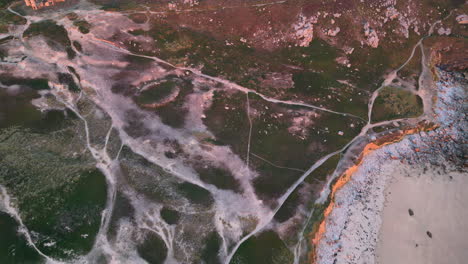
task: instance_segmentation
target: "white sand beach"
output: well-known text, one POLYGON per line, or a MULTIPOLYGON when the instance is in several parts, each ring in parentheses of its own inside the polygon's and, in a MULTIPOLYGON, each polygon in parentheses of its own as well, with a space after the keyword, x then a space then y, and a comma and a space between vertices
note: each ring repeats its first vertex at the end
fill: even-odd
POLYGON ((366 155, 350 179, 335 195, 333 209, 325 221, 325 230, 315 250, 317 264, 373 264, 468 264, 468 173, 466 167, 466 131, 467 123, 463 108, 466 88, 445 79, 437 83, 438 99, 435 106, 436 119, 440 127, 433 131, 421 132, 407 136, 399 142, 385 146, 366 155))
POLYGON ((376 254, 376 263, 383 264, 405 263, 418 264, 437 264, 444 263, 459 264, 468 263, 468 191, 468 177, 466 173, 453 172, 445 173, 434 170, 428 170, 418 176, 418 171, 407 165, 394 173, 385 191, 386 195, 386 200, 382 216, 382 221, 376 254))

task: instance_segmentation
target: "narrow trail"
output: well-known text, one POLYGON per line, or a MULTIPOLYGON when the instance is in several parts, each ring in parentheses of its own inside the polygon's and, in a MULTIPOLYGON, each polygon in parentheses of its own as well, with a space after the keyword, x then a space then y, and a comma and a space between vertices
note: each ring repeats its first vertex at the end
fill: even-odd
POLYGON ((130 51, 117 45, 113 42, 102 39, 97 38, 93 38, 89 41, 105 45, 112 48, 114 50, 123 53, 143 58, 151 59, 157 62, 175 69, 183 71, 188 71, 196 75, 205 79, 211 80, 222 84, 229 88, 235 89, 244 93, 251 93, 256 95, 260 97, 264 100, 272 103, 304 107, 322 111, 342 116, 356 118, 366 122, 363 118, 353 114, 343 112, 339 112, 331 110, 326 108, 305 103, 301 102, 296 102, 288 100, 282 100, 271 98, 263 94, 251 89, 241 86, 237 84, 221 78, 208 75, 204 74, 199 70, 193 68, 183 67, 179 67, 157 57, 138 54, 130 51))
MULTIPOLYGON (((18 223, 19 227, 18 232, 24 236, 28 245, 42 257, 45 259, 46 263, 51 264, 63 264, 64 262, 59 261, 47 255, 40 250, 36 245, 33 240, 29 230, 24 223, 17 208, 15 208, 11 201, 11 198, 8 193, 5 187, 0 185, 0 200, 3 204, 3 209, 18 223)), ((7 10, 12 13, 18 16, 22 17, 26 19, 26 24, 22 26, 22 30, 16 35, 19 39, 24 45, 24 40, 22 36, 24 31, 28 28, 31 22, 28 18, 20 14, 8 7, 7 10)))
MULTIPOLYGON (((248 142, 247 146, 246 163, 246 169, 249 174, 250 174, 249 166, 250 162, 250 150, 252 133, 253 125, 252 120, 250 116, 250 108, 249 93, 246 93, 246 113, 249 123, 249 127, 248 142)), ((248 178, 250 178, 250 175, 248 175, 248 178)))
MULTIPOLYGON (((342 153, 348 149, 355 141, 367 134, 369 130, 375 127, 393 123, 399 121, 419 121, 424 119, 426 115, 415 118, 403 118, 401 119, 384 121, 373 124, 371 122, 371 117, 373 105, 379 91, 385 86, 391 83, 396 77, 398 72, 406 66, 410 62, 414 55, 417 48, 422 46, 422 41, 433 33, 433 30, 436 24, 440 23, 440 19, 431 25, 428 35, 424 36, 415 44, 409 57, 403 64, 389 75, 378 89, 373 93, 368 106, 368 117, 367 124, 362 128, 360 133, 349 142, 342 148, 323 157, 310 167, 288 190, 278 200, 278 205, 271 216, 269 220, 264 222, 262 226, 259 224, 256 229, 244 237, 234 248, 224 263, 229 264, 232 258, 241 244, 249 238, 262 230, 271 220, 280 209, 287 199, 306 178, 311 173, 314 171, 330 158, 335 155, 342 153)), ((320 197, 315 202, 315 204, 324 202, 328 196, 331 183, 337 176, 335 172, 333 177, 330 178, 327 183, 327 192, 322 192, 320 197)), ((422 54, 422 61, 423 67, 425 67, 426 61, 424 54, 422 54)), ((296 248, 300 246, 302 239, 300 238, 296 248)), ((295 264, 300 260, 295 256, 295 264)), ((300 252, 302 249, 295 249, 296 252, 300 252)), ((420 91, 424 90, 420 85, 420 91)), ((303 237, 302 233, 298 236, 303 237)), ((424 71, 420 74, 423 75, 424 71)))
POLYGON ((304 170, 296 168, 286 167, 281 166, 277 165, 270 161, 260 156, 253 153, 249 154, 271 165, 277 168, 284 169, 285 169, 301 172, 305 172, 304 170))
POLYGON ((37 247, 33 241, 29 231, 23 222, 18 211, 11 202, 11 198, 8 194, 6 188, 0 185, 0 201, 4 205, 2 206, 6 213, 8 214, 18 223, 19 227, 18 232, 24 236, 27 242, 32 248, 34 250, 41 256, 45 259, 47 263, 54 264, 65 264, 50 257, 45 254, 39 249, 37 247))
MULTIPOLYGON (((428 103, 424 98, 428 98, 421 93, 427 92, 424 88, 423 80, 426 80, 425 76, 430 75, 430 73, 427 67, 427 60, 424 51, 423 41, 428 37, 432 35, 434 28, 437 24, 451 16, 452 12, 444 18, 433 23, 430 28, 427 35, 422 37, 414 46, 408 59, 398 68, 387 77, 382 84, 372 95, 368 108, 368 122, 359 135, 363 135, 363 132, 375 127, 381 126, 397 122, 415 122, 413 123, 432 118, 429 112, 432 111, 432 104, 428 103), (372 124, 371 121, 371 116, 374 102, 380 90, 397 78, 397 73, 405 67, 413 58, 417 48, 421 48, 421 60, 422 70, 418 80, 419 84, 419 88, 416 94, 423 98, 424 108, 424 114, 418 117, 412 118, 403 118, 379 122, 372 124)), ((299 235, 299 239, 295 249, 295 255, 294 264, 299 264, 302 248, 303 234, 305 230, 305 228, 299 235)), ((316 200, 315 204, 324 202, 325 198, 330 194, 327 192, 325 197, 322 193, 322 197, 316 200)), ((335 169, 334 176, 328 183, 328 190, 330 189, 331 183, 337 176, 335 169)), ((309 220, 313 212, 313 211, 309 214, 309 220)), ((432 98, 428 99, 432 101, 432 98)))
MULTIPOLYGON (((397 78, 398 72, 402 70, 413 58, 415 54, 418 47, 421 49, 421 53, 422 59, 421 57, 422 71, 420 77, 418 81, 419 87, 423 87, 422 78, 421 77, 425 74, 424 70, 428 68, 427 67, 425 55, 423 46, 423 42, 426 38, 430 37, 433 33, 435 26, 445 20, 451 16, 452 12, 450 12, 445 18, 436 21, 431 25, 427 34, 419 39, 419 41, 414 45, 411 53, 408 59, 399 67, 395 70, 390 73, 379 88, 372 93, 371 98, 368 105, 368 125, 372 123, 371 119, 373 106, 378 95, 381 90, 385 87, 391 84, 393 80, 397 78)), ((414 93, 423 98, 422 93, 420 89, 414 93)), ((424 106, 426 111, 426 106, 424 106)))
MULTIPOLYGON (((148 58, 160 63, 182 71, 188 71, 200 77, 220 83, 229 88, 235 89, 246 94, 247 100, 247 115, 249 119, 249 135, 247 151, 247 168, 249 165, 251 155, 275 166, 275 165, 255 154, 250 152, 250 148, 252 129, 252 121, 250 117, 250 110, 249 93, 254 94, 271 103, 305 107, 338 115, 360 119, 368 123, 361 130, 361 132, 343 147, 321 158, 305 171, 293 168, 280 167, 286 169, 291 169, 303 172, 302 176, 278 199, 278 206, 269 214, 267 218, 262 220, 255 229, 236 243, 227 257, 224 263, 229 264, 232 258, 242 243, 262 230, 270 223, 274 216, 280 209, 288 198, 309 175, 318 168, 330 158, 345 151, 359 139, 367 135, 368 131, 375 127, 402 121, 415 121, 422 120, 422 117, 414 118, 406 118, 384 121, 373 124, 371 122, 372 108, 380 90, 394 79, 399 71, 405 67, 413 57, 418 46, 423 53, 423 46, 422 41, 427 37, 431 35, 434 27, 438 21, 432 25, 428 35, 420 39, 414 47, 408 60, 392 73, 372 95, 368 107, 368 120, 365 120, 361 117, 347 113, 334 111, 329 109, 301 102, 288 101, 280 100, 268 97, 256 91, 217 77, 213 77, 202 73, 198 70, 184 67, 178 67, 168 62, 156 57, 137 54, 129 51, 109 41, 94 38, 89 40, 102 46, 104 45, 118 52, 139 57, 148 58)), ((86 140, 86 146, 96 161, 98 167, 105 175, 108 182, 108 195, 106 207, 103 213, 101 226, 92 251, 88 255, 90 255, 99 248, 107 248, 107 250, 111 250, 105 234, 107 232, 115 201, 116 190, 115 183, 115 177, 113 174, 112 167, 117 161, 121 151, 124 145, 123 142, 116 158, 111 159, 107 152, 107 145, 113 129, 113 125, 111 125, 106 135, 104 149, 97 149, 90 143, 90 133, 87 120, 81 114, 77 108, 76 103, 62 98, 59 94, 55 94, 56 98, 73 111, 84 124, 86 140)), ((37 252, 53 263, 60 263, 44 255, 32 244, 37 252)), ((328 193, 323 191, 320 198, 315 201, 319 203, 327 197, 328 193)), ((24 236, 32 243, 30 235, 27 231, 24 236)), ((426 64, 424 52, 423 54, 422 64, 426 64)), ((329 187, 334 178, 328 181, 327 186, 329 187)), ((8 8, 10 12, 17 14, 16 12, 8 8)), ((420 77, 420 89, 423 81, 420 77)), ((278 1, 277 3, 281 3, 286 1, 278 1)), ((300 247, 296 252, 300 252, 300 247)), ((83 94, 80 94, 79 100, 83 94)), ((23 226, 22 222, 18 222, 23 226)), ((422 71, 427 73, 427 66, 426 71, 422 71)))
MULTIPOLYGON (((107 233, 115 204, 117 188, 116 187, 116 181, 113 169, 113 165, 116 165, 116 160, 110 158, 107 152, 107 145, 113 126, 109 130, 106 135, 104 147, 102 149, 98 149, 93 146, 90 141, 90 133, 88 123, 86 119, 80 112, 76 106, 77 101, 73 101, 73 96, 69 95, 64 99, 60 92, 55 89, 51 89, 52 93, 58 101, 65 105, 69 109, 83 122, 86 139, 86 146, 92 155, 96 162, 96 166, 105 176, 107 184, 107 197, 106 206, 102 213, 101 223, 93 248, 86 257, 92 256, 96 250, 103 249, 103 251, 112 254, 112 250, 107 239, 107 233)), ((82 92, 78 98, 82 99, 82 92)))
MULTIPOLYGON (((274 5, 286 3, 287 1, 288 0, 284 0, 282 1, 268 2, 249 5, 245 5, 229 6, 216 8, 198 9, 175 9, 168 11, 151 11, 151 7, 145 6, 143 5, 148 13, 153 14, 161 15, 175 13, 183 13, 204 12, 213 12, 225 10, 242 8, 257 7, 261 7, 274 5)), ((130 13, 142 13, 137 11, 136 11, 134 12, 127 12, 130 13)))

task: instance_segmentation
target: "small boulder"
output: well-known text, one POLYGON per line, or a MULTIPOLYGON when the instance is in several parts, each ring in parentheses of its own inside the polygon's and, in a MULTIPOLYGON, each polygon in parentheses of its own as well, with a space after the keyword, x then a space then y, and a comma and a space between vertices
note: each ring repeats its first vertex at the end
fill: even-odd
POLYGON ((426 232, 426 233, 429 238, 432 238, 432 233, 429 231, 426 232))

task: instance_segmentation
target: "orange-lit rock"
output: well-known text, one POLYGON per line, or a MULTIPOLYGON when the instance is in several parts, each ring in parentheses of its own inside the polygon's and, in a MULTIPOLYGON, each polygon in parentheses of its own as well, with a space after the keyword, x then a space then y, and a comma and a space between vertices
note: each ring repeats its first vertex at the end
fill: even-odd
POLYGON ((59 2, 65 2, 65 0, 25 0, 25 2, 26 6, 30 6, 32 9, 36 10, 44 7, 51 6, 52 6, 59 2))

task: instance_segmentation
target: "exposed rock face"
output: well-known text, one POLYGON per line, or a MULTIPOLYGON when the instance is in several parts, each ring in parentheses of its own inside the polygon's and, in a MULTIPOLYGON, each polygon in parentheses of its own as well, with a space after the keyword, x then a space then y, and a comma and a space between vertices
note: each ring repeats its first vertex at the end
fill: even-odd
POLYGON ((336 29, 328 29, 327 31, 327 35, 330 36, 335 36, 340 32, 340 28, 338 27, 334 28, 336 29))
POLYGON ((438 29, 437 33, 440 35, 447 35, 447 36, 451 34, 451 29, 449 28, 444 28, 442 27, 438 29))
POLYGON ((379 38, 376 31, 371 28, 368 22, 366 22, 364 26, 364 32, 366 39, 366 44, 374 48, 377 48, 379 44, 379 38))
POLYGON ((313 24, 317 22, 317 20, 315 17, 307 18, 301 14, 299 17, 299 21, 298 22, 294 27, 294 28, 296 32, 296 36, 299 42, 298 45, 302 47, 307 47, 313 39, 313 37, 314 29, 313 24))
POLYGON ((468 15, 464 14, 460 15, 456 17, 456 21, 460 24, 468 24, 468 15))

